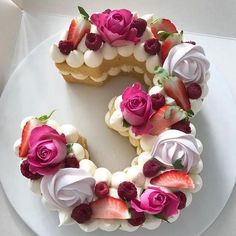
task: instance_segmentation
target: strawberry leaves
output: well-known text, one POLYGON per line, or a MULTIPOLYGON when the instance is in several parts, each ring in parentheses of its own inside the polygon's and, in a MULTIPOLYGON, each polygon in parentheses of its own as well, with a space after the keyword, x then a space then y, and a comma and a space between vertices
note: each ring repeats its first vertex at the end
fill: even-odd
POLYGON ((78 10, 79 10, 81 17, 82 15, 85 20, 89 20, 89 15, 85 10, 83 7, 79 6, 78 5, 78 10))

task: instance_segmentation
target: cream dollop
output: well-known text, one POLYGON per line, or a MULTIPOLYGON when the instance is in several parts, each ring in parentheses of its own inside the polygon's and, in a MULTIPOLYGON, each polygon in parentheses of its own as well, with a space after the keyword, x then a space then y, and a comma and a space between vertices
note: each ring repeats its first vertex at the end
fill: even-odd
POLYGON ((193 135, 189 134, 187 134, 178 130, 167 130, 160 134, 157 138, 152 150, 152 157, 156 158, 166 165, 172 167, 175 162, 180 159, 185 171, 189 172, 189 170, 193 167, 197 165, 200 160, 200 150, 199 150, 197 142, 193 135))
POLYGON ((40 188, 42 193, 42 197, 51 205, 58 209, 63 209, 73 207, 80 204, 85 203, 92 201, 93 197, 93 190, 95 183, 94 178, 90 176, 87 172, 81 169, 77 168, 64 168, 66 169, 61 169, 54 175, 48 176, 44 176, 41 181, 40 188))
POLYGON ((73 52, 72 50, 66 59, 67 64, 72 67, 75 68, 77 68, 83 65, 84 61, 84 57, 82 52, 78 50, 73 50, 73 52))
POLYGON ((95 68, 101 65, 103 61, 103 55, 100 50, 96 51, 91 50, 87 50, 84 54, 84 61, 87 66, 93 68, 95 68))
POLYGON ((61 63, 65 61, 66 59, 66 55, 62 54, 59 49, 57 45, 55 44, 53 44, 50 49, 50 53, 52 60, 56 63, 61 63))
POLYGON ((163 68, 167 70, 171 75, 175 75, 179 77, 186 83, 190 83, 195 82, 200 84, 204 82, 206 78, 206 74, 209 68, 210 64, 205 55, 203 48, 200 46, 193 45, 189 43, 181 43, 181 44, 174 46, 170 51, 165 61, 164 60, 163 68))

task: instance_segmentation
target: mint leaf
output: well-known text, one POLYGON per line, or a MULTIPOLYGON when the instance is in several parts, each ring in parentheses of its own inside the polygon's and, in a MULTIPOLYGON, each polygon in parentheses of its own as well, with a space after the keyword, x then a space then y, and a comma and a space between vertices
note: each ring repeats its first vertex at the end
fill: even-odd
POLYGON ((80 13, 84 18, 85 20, 89 20, 89 15, 85 10, 83 7, 79 6, 78 5, 78 9, 80 13))
POLYGON ((178 170, 183 170, 184 166, 182 165, 182 161, 183 160, 179 159, 177 160, 173 163, 172 163, 174 168, 178 170))
POLYGON ((155 215, 153 215, 157 218, 163 220, 169 223, 171 223, 166 219, 168 218, 166 218, 160 213, 155 215))
POLYGON ((189 117, 193 117, 194 116, 194 112, 191 110, 190 109, 187 113, 188 118, 189 117))
POLYGON ((160 41, 164 41, 166 39, 172 34, 174 33, 168 32, 163 31, 159 33, 158 34, 160 38, 160 41))
POLYGON ((166 80, 169 79, 169 75, 167 71, 162 67, 161 66, 157 66, 156 68, 155 66, 154 73, 157 77, 158 81, 158 83, 162 84, 162 80, 166 80))
POLYGON ((68 143, 70 144, 66 144, 67 151, 67 155, 72 152, 72 149, 73 143, 68 143))
POLYGON ((55 108, 49 115, 43 115, 39 117, 34 118, 42 122, 43 123, 47 123, 47 122, 56 110, 55 108))
POLYGON ((123 126, 126 127, 130 127, 131 126, 124 118, 123 120, 123 126))

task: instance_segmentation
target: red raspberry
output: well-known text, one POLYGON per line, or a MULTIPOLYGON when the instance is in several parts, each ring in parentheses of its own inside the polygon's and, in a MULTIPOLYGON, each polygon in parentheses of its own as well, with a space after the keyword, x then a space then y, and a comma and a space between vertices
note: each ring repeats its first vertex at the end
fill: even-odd
POLYGON ((100 35, 98 34, 92 33, 88 33, 86 36, 86 38, 85 43, 88 49, 96 51, 101 47, 102 43, 102 39, 100 35))
POLYGON ((200 85, 196 83, 191 83, 187 88, 187 93, 189 98, 193 99, 197 99, 201 97, 202 93, 202 90, 200 85))
POLYGON ((183 192, 180 191, 173 193, 179 198, 180 202, 178 208, 178 209, 182 209, 186 207, 186 203, 187 199, 185 194, 183 192))
POLYGON ((71 216, 75 221, 81 224, 86 222, 86 221, 90 220, 90 219, 92 215, 92 210, 90 206, 91 205, 86 204, 82 204, 73 209, 71 216))
POLYGON ((131 218, 129 219, 128 220, 129 223, 134 226, 142 225, 145 221, 146 219, 144 212, 137 212, 135 209, 131 208, 130 210, 129 208, 130 215, 131 213, 131 218))
POLYGON ((154 55, 159 53, 161 46, 158 40, 154 38, 152 39, 150 39, 146 40, 145 45, 144 43, 144 48, 147 53, 151 55, 154 55))
POLYGON ((25 160, 21 163, 20 168, 20 170, 23 176, 24 176, 29 179, 34 180, 40 179, 42 176, 40 174, 36 173, 32 173, 29 168, 29 164, 27 160, 25 160))
POLYGON ((147 26, 147 22, 143 19, 141 18, 137 18, 139 19, 134 20, 131 24, 130 28, 133 29, 131 28, 136 28, 137 30, 137 37, 141 37, 145 31, 147 26))
POLYGON ((95 193, 97 197, 102 198, 106 197, 107 196, 109 192, 109 188, 106 182, 100 182, 96 184, 95 189, 95 193))
POLYGON ((158 160, 154 158, 153 158, 149 160, 144 164, 143 169, 143 173, 145 177, 152 177, 156 175, 162 168, 162 166, 158 160))
POLYGON ((70 157, 66 158, 64 162, 65 166, 65 168, 79 168, 79 160, 78 162, 77 158, 73 157, 70 157))
POLYGON ((125 181, 120 184, 119 183, 118 190, 117 189, 118 193, 118 194, 120 198, 126 201, 129 201, 137 197, 137 190, 134 184, 130 182, 126 181, 125 181))
POLYGON ((162 94, 158 93, 156 94, 151 95, 152 104, 152 108, 155 110, 157 110, 161 108, 161 107, 165 105, 165 98, 162 94))
POLYGON ((181 131, 188 134, 191 133, 190 122, 186 120, 182 120, 178 122, 171 126, 172 129, 180 130, 181 131))
POLYGON ((59 49, 61 53, 67 55, 74 49, 73 42, 72 42, 68 40, 61 40, 59 43, 59 49))

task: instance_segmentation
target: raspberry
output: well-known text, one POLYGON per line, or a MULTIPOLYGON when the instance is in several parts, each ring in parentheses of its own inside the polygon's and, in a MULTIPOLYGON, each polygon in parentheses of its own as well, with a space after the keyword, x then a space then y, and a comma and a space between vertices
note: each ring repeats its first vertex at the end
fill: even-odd
POLYGON ((181 131, 188 134, 191 133, 190 122, 186 120, 182 120, 178 122, 171 126, 172 129, 180 130, 181 131))
POLYGON ((119 183, 118 190, 118 194, 120 198, 126 201, 129 201, 135 198, 136 198, 137 194, 137 190, 134 184, 130 182, 126 181, 125 181, 120 184, 119 183))
POLYGON ((90 219, 92 215, 92 210, 90 206, 91 205, 86 204, 82 204, 73 209, 71 216, 75 221, 81 224, 84 223, 90 219))
POLYGON ((29 168, 29 164, 27 160, 25 160, 21 163, 20 168, 20 170, 23 176, 24 176, 29 179, 34 180, 40 179, 42 176, 40 174, 36 173, 32 173, 29 168))
POLYGON ((74 157, 69 157, 65 159, 64 164, 65 164, 65 168, 79 168, 79 161, 74 157))
POLYGON ((73 42, 72 42, 68 40, 61 40, 59 43, 59 49, 61 53, 67 55, 74 49, 73 42))
POLYGON ((196 83, 191 83, 187 88, 187 93, 189 98, 193 99, 197 99, 201 97, 202 93, 202 90, 200 85, 196 83))
POLYGON ((182 209, 185 208, 187 199, 185 194, 183 192, 179 191, 174 193, 179 199, 180 201, 178 208, 178 209, 182 209))
POLYGON ((144 212, 138 212, 134 209, 133 208, 129 209, 129 210, 131 217, 132 218, 128 219, 128 221, 131 225, 136 226, 140 225, 144 223, 146 219, 144 212))
POLYGON ((152 108, 155 110, 157 110, 161 108, 161 107, 165 105, 165 98, 162 94, 158 93, 156 94, 151 95, 152 104, 152 108))
POLYGON ((147 53, 151 55, 154 55, 159 53, 161 46, 158 40, 154 38, 152 39, 150 39, 146 40, 145 45, 144 43, 144 48, 147 53))
POLYGON ((95 193, 97 197, 102 198, 106 197, 107 196, 109 192, 109 188, 106 182, 100 182, 96 184, 95 189, 95 193))
POLYGON ((137 18, 139 19, 134 20, 131 24, 130 28, 133 29, 131 28, 136 28, 137 30, 137 37, 141 37, 145 31, 147 26, 147 22, 143 19, 141 18, 137 18))
POLYGON ((145 177, 152 177, 156 175, 162 168, 162 167, 158 160, 154 158, 153 158, 149 160, 144 164, 143 169, 143 173, 145 177))
POLYGON ((96 51, 101 47, 102 43, 102 39, 100 35, 93 33, 88 33, 86 36, 86 38, 85 43, 88 49, 96 51))

